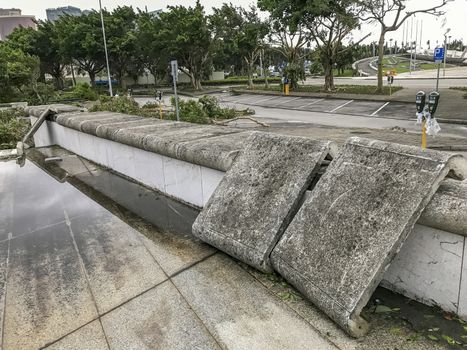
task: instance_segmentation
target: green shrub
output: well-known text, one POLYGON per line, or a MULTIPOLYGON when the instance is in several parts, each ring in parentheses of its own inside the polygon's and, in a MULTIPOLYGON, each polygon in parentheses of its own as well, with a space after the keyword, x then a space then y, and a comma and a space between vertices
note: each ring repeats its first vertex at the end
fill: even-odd
POLYGON ((15 148, 17 141, 21 140, 26 133, 30 126, 29 120, 25 119, 18 119, 21 117, 25 117, 25 112, 21 109, 7 109, 3 110, 0 110, 0 149, 8 149, 15 148))
POLYGON ((140 109, 138 104, 133 99, 126 96, 118 96, 114 97, 104 96, 99 96, 99 102, 93 106, 90 110, 91 112, 102 111, 106 111, 119 113, 130 114, 138 114, 140 109))

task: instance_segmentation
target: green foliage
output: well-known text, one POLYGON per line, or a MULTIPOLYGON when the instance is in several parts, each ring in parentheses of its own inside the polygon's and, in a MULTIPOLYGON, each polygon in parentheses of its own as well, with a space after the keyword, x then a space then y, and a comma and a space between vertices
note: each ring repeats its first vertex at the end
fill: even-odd
MULTIPOLYGON (((367 85, 336 85, 334 90, 331 93, 335 94, 358 94, 381 95, 389 95, 391 89, 387 86, 384 86, 383 93, 378 92, 375 86, 367 85)), ((300 85, 293 91, 300 93, 330 93, 330 92, 323 88, 323 86, 317 85, 300 85)), ((266 88, 263 90, 282 92, 281 86, 274 85, 276 86, 270 86, 267 90, 266 88)), ((402 86, 392 86, 392 93, 393 93, 402 89, 402 86)))
POLYGON ((60 98, 61 99, 79 99, 91 101, 95 101, 99 99, 99 95, 96 90, 93 89, 89 84, 85 83, 81 84, 78 84, 69 91, 61 93, 60 98))
POLYGON ((120 113, 129 114, 140 115, 139 111, 140 111, 139 105, 133 99, 126 96, 120 96, 112 98, 108 96, 100 96, 99 103, 95 104, 90 110, 91 112, 102 111, 106 111, 120 113))
POLYGON ((37 58, 31 56, 18 49, 15 49, 4 43, 0 43, 0 102, 9 102, 13 100, 21 99, 21 94, 24 89, 33 86, 37 80, 38 62, 37 58))
MULTIPOLYGON (((218 99, 211 96, 204 96, 196 100, 179 100, 179 104, 180 120, 182 121, 194 123, 205 124, 211 123, 211 119, 230 119, 239 115, 243 115, 247 113, 247 111, 240 111, 230 108, 224 108, 220 107, 218 99)), ((175 107, 175 99, 172 97, 171 102, 172 106, 175 107)), ((174 119, 176 118, 175 114, 171 114, 168 119, 174 119)))
POLYGON ((177 59, 180 69, 184 70, 190 77, 193 88, 197 90, 201 90, 201 81, 207 65, 210 66, 212 43, 211 33, 209 29, 207 16, 205 14, 203 6, 197 1, 195 7, 185 7, 181 6, 169 7, 169 11, 160 14, 161 26, 160 39, 163 46, 170 54, 172 59, 177 59))
POLYGON ((5 110, 0 110, 0 149, 8 149, 15 148, 18 141, 24 136, 28 129, 30 125, 27 119, 17 119, 21 117, 25 117, 24 111, 20 109, 7 109, 5 110))

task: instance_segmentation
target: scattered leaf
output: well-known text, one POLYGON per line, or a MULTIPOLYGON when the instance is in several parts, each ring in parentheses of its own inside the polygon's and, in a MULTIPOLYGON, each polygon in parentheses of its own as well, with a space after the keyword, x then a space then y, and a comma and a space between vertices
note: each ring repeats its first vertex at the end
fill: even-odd
POLYGON ((438 338, 435 336, 430 334, 431 335, 426 336, 431 340, 436 341, 438 341, 438 338))
POLYGON ((424 315, 424 318, 430 319, 436 317, 433 315, 424 315))
POLYGON ((400 308, 392 308, 392 311, 400 311, 400 308))
POLYGON ((461 338, 463 339, 467 339, 467 335, 462 335, 461 338))
POLYGON ((449 336, 443 334, 441 337, 449 344, 451 345, 460 344, 460 343, 456 341, 456 340, 449 336))
POLYGON ((392 309, 384 305, 377 305, 375 309, 375 313, 385 313, 392 312, 392 309))
POLYGON ((467 333, 467 326, 463 326, 464 331, 466 331, 467 333))
POLYGON ((444 314, 443 312, 443 317, 447 320, 453 320, 453 314, 451 313, 445 312, 444 314))
POLYGON ((435 332, 439 331, 439 328, 431 328, 427 330, 430 332, 435 332))
POLYGON ((397 327, 392 327, 394 328, 390 328, 389 332, 392 334, 396 334, 397 335, 401 334, 401 328, 397 327))

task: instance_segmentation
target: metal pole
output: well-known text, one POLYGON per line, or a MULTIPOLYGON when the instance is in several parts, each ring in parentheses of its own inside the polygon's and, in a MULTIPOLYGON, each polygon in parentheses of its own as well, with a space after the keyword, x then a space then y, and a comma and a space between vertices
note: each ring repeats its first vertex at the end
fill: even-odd
POLYGON ((263 66, 262 53, 262 49, 261 49, 259 54, 260 66, 260 75, 262 79, 263 76, 263 66))
POLYGON ((173 74, 174 93, 175 98, 176 110, 176 118, 178 122, 179 120, 179 107, 177 91, 176 74, 173 74))
POLYGON ((446 65, 446 60, 447 54, 446 50, 447 46, 447 33, 445 34, 444 47, 444 55, 443 72, 443 77, 445 77, 446 65))
POLYGON ((439 83, 440 67, 440 63, 438 63, 437 73, 436 88, 437 93, 439 90, 439 83))
POLYGON ((112 82, 111 79, 110 68, 109 63, 107 46, 106 41, 106 37, 104 21, 101 0, 99 0, 100 13, 103 36, 105 54, 107 71, 109 88, 109 93, 112 98, 113 96, 112 82))
POLYGON ((419 24, 419 20, 417 20, 416 23, 416 30, 415 45, 414 60, 414 64, 416 65, 417 49, 418 38, 419 24))
POLYGON ((411 52, 410 59, 410 75, 412 72, 412 67, 413 49, 413 17, 412 16, 411 20, 410 41, 410 48, 411 52))

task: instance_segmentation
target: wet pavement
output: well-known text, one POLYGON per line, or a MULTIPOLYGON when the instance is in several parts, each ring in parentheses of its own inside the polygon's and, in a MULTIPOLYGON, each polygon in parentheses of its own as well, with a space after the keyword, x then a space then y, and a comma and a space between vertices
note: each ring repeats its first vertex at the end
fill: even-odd
MULTIPOLYGON (((370 304, 366 310, 371 319, 373 330, 363 339, 355 340, 348 337, 331 321, 276 275, 265 275, 239 263, 191 236, 191 224, 196 217, 197 211, 59 148, 53 147, 30 151, 24 167, 20 168, 14 161, 0 162, 0 349, 17 349, 248 349, 437 349, 448 343, 440 335, 435 342, 409 324, 400 324, 400 318, 379 317, 370 304), (46 157, 58 156, 63 160, 56 162, 45 162, 46 157)), ((453 338, 461 339, 461 333, 451 334, 438 325, 453 338)), ((397 304, 391 305, 391 312, 396 313, 397 304)), ((452 345, 458 349, 461 343, 452 345)))

